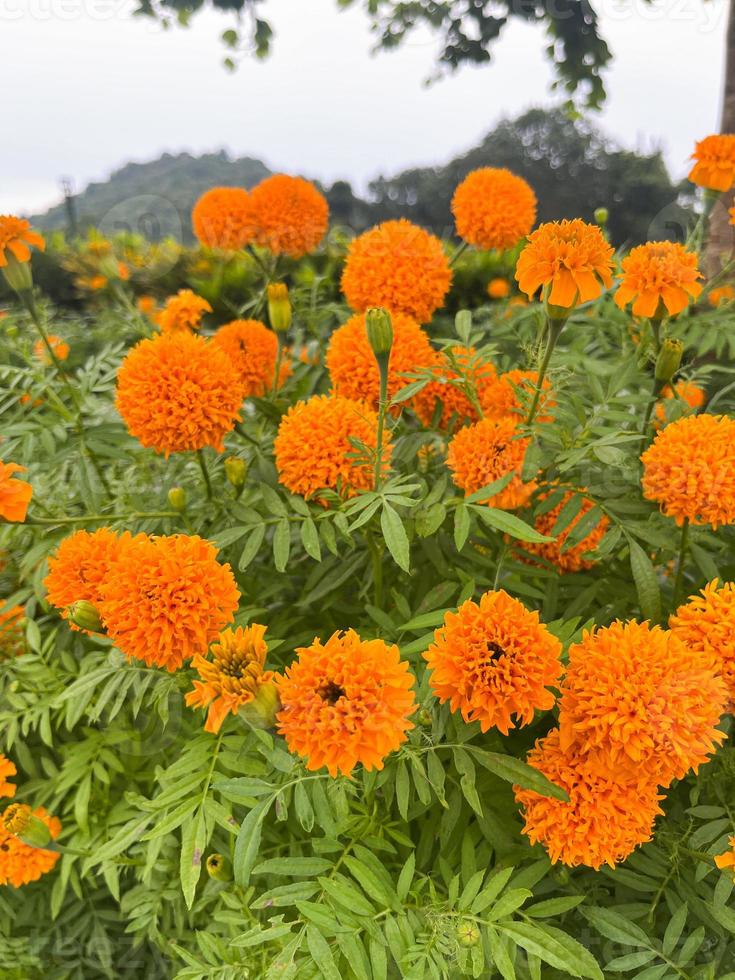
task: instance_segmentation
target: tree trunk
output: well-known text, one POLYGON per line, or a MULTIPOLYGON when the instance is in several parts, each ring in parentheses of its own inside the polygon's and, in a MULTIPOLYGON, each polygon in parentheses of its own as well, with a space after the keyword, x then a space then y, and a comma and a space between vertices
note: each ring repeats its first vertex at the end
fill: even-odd
MULTIPOLYGON (((711 213, 708 239, 705 256, 705 270, 710 277, 719 271, 732 253, 735 242, 735 229, 729 222, 729 209, 735 203, 732 190, 720 195, 711 213)), ((724 87, 720 132, 727 134, 735 134, 735 0, 730 0, 725 42, 726 47, 725 54, 724 87)))

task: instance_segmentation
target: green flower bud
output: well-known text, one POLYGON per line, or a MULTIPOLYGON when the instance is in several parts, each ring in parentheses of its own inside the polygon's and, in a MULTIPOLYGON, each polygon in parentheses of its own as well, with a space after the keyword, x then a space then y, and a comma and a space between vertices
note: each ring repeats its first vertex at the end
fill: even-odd
POLYGON ((607 208, 603 207, 598 207, 594 212, 594 219, 597 224, 603 227, 607 222, 609 218, 609 212, 607 208))
POLYGON ((248 470, 248 466, 247 461, 239 457, 229 456, 224 462, 225 475, 229 483, 237 489, 241 489, 244 485, 246 481, 248 470))
POLYGON ((104 632, 104 626, 95 605, 87 600, 78 600, 67 607, 66 611, 68 620, 75 625, 91 633, 100 633, 104 632))
POLYGON ((456 938, 460 945, 464 947, 473 947, 477 945, 480 940, 480 932, 476 923, 469 919, 462 919, 456 928, 456 938))
POLYGON ((271 327, 277 333, 284 333, 288 331, 292 320, 292 310, 287 286, 283 283, 268 284, 267 291, 268 311, 271 327))
POLYGON ((7 263, 2 269, 4 277, 9 287, 18 294, 22 294, 31 291, 33 286, 32 274, 30 261, 20 262, 9 250, 5 252, 7 263))
POLYGON ((417 721, 420 726, 430 728, 433 723, 433 719, 432 712, 426 707, 420 709, 417 715, 417 721))
POLYGON ((168 492, 168 502, 172 509, 178 512, 182 512, 186 509, 187 501, 187 495, 185 489, 181 487, 171 487, 168 492))
POLYGON ((1 822, 4 829, 30 847, 41 848, 46 847, 52 838, 48 827, 42 820, 34 815, 29 805, 16 803, 8 806, 2 815, 1 822))
POLYGON ((390 354, 393 342, 393 331, 390 313, 381 307, 372 307, 367 310, 365 316, 366 331, 369 342, 375 356, 379 358, 390 354))
POLYGON ((655 381, 662 385, 668 384, 672 379, 680 367, 684 349, 681 341, 671 338, 667 338, 662 342, 655 365, 655 381))
POLYGON ((221 882, 228 882, 232 880, 232 866, 230 861, 223 855, 219 853, 210 854, 206 861, 206 868, 209 875, 212 879, 221 882))
POLYGON ((253 700, 241 706, 238 711, 238 715, 253 727, 266 730, 274 727, 277 713, 281 710, 281 704, 276 684, 270 680, 256 686, 253 700))

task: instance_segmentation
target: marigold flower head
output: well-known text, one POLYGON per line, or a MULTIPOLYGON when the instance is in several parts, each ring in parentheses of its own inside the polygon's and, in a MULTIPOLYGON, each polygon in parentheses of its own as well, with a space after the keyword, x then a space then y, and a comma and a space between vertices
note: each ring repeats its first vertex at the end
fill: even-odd
POLYGON ((514 474, 506 487, 482 502, 490 506, 505 509, 514 509, 524 505, 537 485, 533 481, 524 482, 520 477, 530 439, 519 437, 517 422, 511 416, 497 419, 485 418, 474 424, 459 430, 448 445, 447 464, 452 472, 454 483, 469 495, 509 474, 514 474))
POLYGON ((696 143, 692 158, 695 162, 689 176, 689 180, 697 185, 711 190, 723 192, 730 189, 735 181, 735 135, 727 134, 714 134, 706 137, 696 143))
MULTIPOLYGON (((374 452, 376 447, 377 415, 372 409, 360 402, 334 395, 317 395, 293 405, 282 418, 274 445, 276 465, 280 482, 290 491, 308 499, 319 495, 319 491, 327 488, 338 492, 346 497, 351 496, 358 490, 372 488, 374 479, 373 465, 363 458, 364 454, 355 443, 361 444, 374 452)), ((387 469, 392 451, 388 432, 384 435, 383 464, 387 469)))
POLYGON ((642 480, 643 495, 648 499, 658 502, 666 515, 674 518, 679 526, 687 519, 694 524, 710 524, 715 530, 719 525, 735 523, 735 421, 725 416, 716 416, 706 413, 685 417, 669 424, 658 432, 653 443, 641 456, 644 469, 642 480))
POLYGON ((9 781, 9 777, 15 776, 18 772, 13 762, 4 755, 0 753, 0 797, 13 797, 16 791, 16 787, 13 783, 9 781))
POLYGON ((540 621, 538 613, 530 611, 519 601, 502 590, 485 592, 478 602, 466 600, 456 613, 446 612, 443 626, 435 631, 434 641, 424 656, 428 664, 431 688, 441 702, 449 702, 452 711, 460 711, 465 722, 479 721, 482 732, 496 726, 506 736, 511 728, 529 724, 533 719, 535 710, 549 710, 555 703, 554 694, 548 689, 557 683, 561 675, 561 644, 540 621))
POLYGON ((344 294, 351 308, 361 313, 370 307, 382 307, 414 317, 420 324, 430 321, 434 313, 443 303, 452 281, 452 273, 440 240, 405 218, 382 223, 358 236, 350 243, 341 282, 344 294))
POLYGON ((25 614, 24 606, 16 605, 5 611, 0 613, 0 663, 12 659, 24 653, 26 646, 23 625, 25 614))
POLYGON ((214 733, 218 732, 228 713, 236 714, 241 708, 254 702, 263 688, 274 688, 273 672, 264 670, 267 647, 265 640, 266 627, 258 624, 252 624, 246 628, 226 629, 210 647, 210 656, 196 656, 191 663, 201 678, 193 681, 194 690, 185 695, 186 704, 193 707, 208 708, 205 730, 214 733))
POLYGON ((30 223, 26 220, 12 215, 0 215, 0 268, 7 266, 9 257, 21 263, 30 261, 31 255, 30 245, 42 251, 46 248, 44 238, 37 232, 31 229, 30 223))
POLYGON ((481 406, 487 401, 489 391, 493 390, 497 381, 497 372, 493 363, 472 347, 455 346, 450 352, 436 353, 432 374, 436 379, 423 387, 412 400, 412 406, 423 425, 428 426, 432 424, 437 413, 437 405, 440 401, 443 408, 436 424, 439 429, 445 431, 455 431, 466 422, 476 422, 479 418, 478 411, 467 393, 465 380, 469 382, 481 406))
POLYGON ((313 184, 302 178, 276 173, 262 181, 251 191, 251 204, 256 243, 268 249, 275 255, 285 254, 296 259, 314 250, 319 244, 328 228, 329 208, 326 199, 313 184))
MULTIPOLYGON (((364 313, 355 315, 333 333, 330 339, 326 354, 326 363, 335 393, 354 400, 360 400, 374 408, 378 407, 380 379, 378 365, 367 335, 365 317, 364 313)), ((389 400, 411 381, 404 373, 419 371, 435 362, 436 354, 425 331, 411 317, 397 313, 392 315, 393 342, 390 352, 388 370, 388 396, 389 400)))
POLYGON ((714 659, 717 664, 728 691, 728 711, 735 712, 735 583, 726 583, 720 586, 715 579, 706 585, 700 593, 691 597, 687 603, 680 606, 670 618, 669 625, 672 632, 690 649, 714 659))
MULTIPOLYGON (((707 300, 711 306, 716 307, 731 302, 735 297, 735 288, 731 285, 724 285, 710 290, 707 295, 707 300)), ((735 211, 734 207, 731 211, 735 211)))
POLYGON ((695 772, 726 736, 716 728, 727 701, 727 688, 718 673, 718 664, 712 652, 688 649, 675 633, 644 623, 615 621, 610 626, 585 633, 581 642, 571 645, 560 705, 560 745, 565 750, 573 746, 616 774, 635 769, 648 774, 660 785, 668 785, 673 778, 681 778, 692 768, 695 772))
POLYGON ((196 202, 192 211, 192 225, 194 233, 201 245, 210 248, 234 251, 244 248, 252 239, 254 230, 250 195, 245 189, 237 187, 214 187, 202 194, 196 202))
POLYGON ((518 787, 514 787, 516 799, 523 809, 524 832, 532 843, 541 843, 553 863, 560 861, 567 866, 585 865, 597 869, 604 864, 612 867, 629 856, 637 846, 650 840, 655 819, 661 812, 656 784, 640 773, 613 774, 599 767, 573 749, 562 750, 558 729, 553 731, 544 739, 538 741, 528 757, 527 762, 568 793, 569 803, 518 787))
MULTIPOLYGON (((241 383, 244 397, 263 396, 272 389, 277 358, 278 342, 276 334, 258 320, 235 320, 219 328, 212 338, 211 343, 225 352, 238 373, 241 383)), ((291 373, 291 366, 288 360, 284 358, 279 369, 278 387, 282 386, 291 373)))
POLYGON ((212 311, 212 307, 207 300, 188 289, 180 289, 178 293, 168 299, 164 307, 156 316, 156 322, 163 333, 178 331, 194 331, 199 329, 203 315, 212 311))
POLYGON ((242 382, 236 366, 221 347, 188 332, 174 332, 142 340, 127 355, 118 371, 116 405, 131 434, 145 446, 166 455, 211 446, 222 452, 224 437, 240 418, 239 411, 243 399, 242 382))
POLYGON ((455 218, 457 234, 468 243, 483 249, 497 249, 502 251, 513 247, 530 232, 536 217, 537 199, 529 184, 522 178, 503 168, 484 167, 473 171, 457 186, 452 199, 451 209, 455 218))
MULTIPOLYGON (((562 574, 577 572, 591 568, 595 562, 583 556, 592 551, 599 545, 609 526, 609 520, 605 515, 601 515, 598 521, 579 542, 565 548, 567 540, 577 526, 594 507, 594 503, 586 498, 582 498, 581 506, 577 514, 562 532, 557 535, 553 541, 542 543, 523 542, 523 550, 542 558, 557 568, 562 574)), ((551 510, 537 516, 534 523, 535 531, 552 538, 555 524, 563 508, 577 495, 569 490, 551 510)), ((521 559, 526 560, 525 555, 520 555, 521 559)))
POLYGON ((662 313, 664 308, 669 315, 676 315, 686 308, 691 299, 695 299, 702 293, 702 285, 697 281, 703 274, 697 269, 697 253, 688 251, 679 243, 667 241, 645 243, 634 248, 622 261, 621 282, 614 296, 616 305, 623 308, 632 303, 632 313, 637 316, 652 317, 662 313))
POLYGON ((181 667, 186 660, 205 653, 209 645, 232 619, 239 602, 239 594, 230 566, 217 562, 217 549, 209 542, 195 535, 177 534, 150 538, 140 535, 130 542, 116 561, 111 563, 100 586, 101 598, 98 609, 108 635, 118 648, 129 657, 172 671, 181 667))
MULTIPOLYGON (((0 823, 0 885, 11 885, 18 887, 37 880, 52 870, 61 856, 60 852, 27 845, 17 837, 10 833, 0 823)), ((33 816, 44 823, 48 828, 51 837, 55 839, 61 833, 61 823, 57 818, 49 815, 44 808, 40 807, 33 811, 33 816)))
POLYGON ((718 869, 723 870, 727 869, 732 870, 735 874, 735 836, 731 836, 728 841, 729 849, 721 855, 715 855, 714 860, 715 864, 718 869))
POLYGON ((278 730, 285 738, 290 750, 306 759, 306 767, 313 772, 325 766, 333 778, 340 772, 348 776, 359 762, 368 770, 383 768, 384 759, 404 742, 413 725, 409 719, 415 710, 414 681, 407 662, 401 660, 398 647, 379 640, 362 640, 354 630, 334 633, 324 645, 317 637, 310 646, 296 650, 298 657, 277 680, 282 707, 278 715, 278 730))
POLYGON ((673 386, 667 385, 662 392, 662 400, 658 401, 655 409, 656 421, 662 425, 666 423, 667 417, 667 405, 675 404, 681 408, 685 414, 690 414, 702 408, 706 400, 706 391, 694 382, 680 380, 673 386))
POLYGON ((158 305, 155 297, 151 295, 142 295, 137 298, 136 306, 140 313, 154 320, 158 310, 158 305))
POLYGON ((530 235, 517 263, 515 277, 522 292, 531 298, 539 289, 543 289, 545 299, 552 306, 568 308, 596 299, 601 295, 603 285, 608 288, 612 285, 612 263, 613 249, 598 226, 589 224, 579 219, 542 224, 530 235))
MULTIPOLYGON (((57 359, 63 361, 67 359, 70 351, 69 345, 61 338, 55 335, 49 335, 48 340, 57 359)), ((45 344, 42 340, 37 340, 34 345, 33 352, 35 357, 45 364, 51 364, 51 359, 45 344)))
POLYGON ((14 479, 14 474, 25 472, 26 468, 14 463, 6 463, 0 462, 0 516, 8 521, 17 522, 25 521, 27 511, 33 492, 31 484, 22 480, 14 479))
POLYGON ((510 292, 510 285, 507 279, 500 277, 496 277, 489 281, 487 288, 487 292, 489 297, 497 300, 506 298, 510 292))
MULTIPOLYGON (((487 385, 481 394, 481 404, 484 414, 489 417, 499 418, 506 416, 513 416, 517 422, 527 414, 530 403, 538 384, 538 372, 515 369, 499 375, 495 384, 487 385)), ((556 405, 551 394, 552 390, 551 382, 547 375, 543 381, 539 404, 535 418, 539 422, 548 422, 553 420, 553 416, 548 411, 556 405)))

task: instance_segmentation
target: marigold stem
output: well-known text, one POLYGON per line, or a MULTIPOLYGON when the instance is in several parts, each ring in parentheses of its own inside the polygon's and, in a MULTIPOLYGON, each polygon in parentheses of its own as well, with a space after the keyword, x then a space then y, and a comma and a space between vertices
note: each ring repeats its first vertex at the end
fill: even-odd
POLYGON ((460 257, 468 247, 468 242, 463 241, 457 248, 454 252, 451 258, 449 263, 450 267, 453 266, 460 257))
POLYGON ((376 453, 374 477, 375 490, 379 491, 382 479, 383 445, 384 428, 387 405, 388 365, 389 355, 381 355, 376 357, 380 376, 380 388, 378 410, 378 417, 376 441, 376 453))
POLYGON ((536 388, 526 421, 527 426, 531 425, 535 417, 538 408, 544 380, 546 375, 553 352, 566 320, 556 320, 549 317, 547 320, 547 326, 549 338, 543 360, 539 370, 536 388))
POLYGON ((206 488, 207 500, 213 500, 213 490, 210 477, 202 449, 198 449, 196 454, 202 474, 206 488))

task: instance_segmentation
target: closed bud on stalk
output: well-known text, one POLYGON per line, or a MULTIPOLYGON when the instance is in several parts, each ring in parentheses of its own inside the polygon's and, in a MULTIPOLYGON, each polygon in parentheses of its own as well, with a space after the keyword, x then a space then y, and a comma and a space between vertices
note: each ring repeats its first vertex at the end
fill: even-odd
POLYGON ((182 512, 186 509, 187 501, 187 495, 185 489, 181 487, 171 487, 168 492, 168 502, 172 509, 178 512, 182 512))
POLYGON ((668 338, 662 342, 657 358, 655 366, 655 380, 660 384, 666 384, 670 382, 678 370, 680 366, 683 354, 683 344, 678 339, 668 338))
POLYGON ((270 729, 274 727, 277 713, 281 710, 281 704, 276 684, 271 680, 256 686, 253 700, 241 706, 238 711, 239 716, 253 727, 261 729, 270 729))
POLYGON ((432 712, 426 707, 420 709, 417 715, 417 721, 420 726, 425 727, 431 727, 433 722, 432 712))
POLYGON ((367 310, 365 316, 366 331, 369 342, 375 356, 379 358, 389 355, 393 344, 393 331, 390 313, 382 307, 372 307, 367 310))
POLYGON ((9 287, 18 294, 28 293, 32 290, 33 284, 31 266, 29 261, 21 262, 8 250, 6 254, 7 263, 2 269, 4 277, 9 287))
POLYGON ((292 310, 287 286, 283 283, 268 284, 267 291, 268 309, 269 319, 272 329, 277 333, 284 333, 288 331, 292 320, 292 310))
POLYGON ((30 847, 43 848, 47 846, 52 838, 48 827, 42 820, 35 816, 29 805, 15 803, 6 808, 0 820, 4 829, 30 847))
POLYGON ((210 854, 206 861, 206 868, 210 878, 220 882, 228 882, 232 880, 232 866, 230 861, 223 855, 219 853, 210 854))
POLYGON ((594 212, 594 219, 597 224, 603 227, 607 222, 609 218, 609 212, 607 208, 603 207, 598 207, 594 212))
POLYGON ((248 464, 244 459, 230 455, 224 462, 225 475, 229 483, 237 489, 241 489, 244 485, 246 481, 248 470, 248 464))
POLYGON ((480 932, 476 923, 469 919, 462 919, 456 928, 456 934, 457 940, 461 946, 468 947, 473 947, 477 945, 480 940, 480 932))
POLYGON ((84 630, 93 633, 100 633, 104 632, 104 628, 98 612, 94 604, 87 600, 78 600, 67 607, 67 617, 70 622, 84 630))

